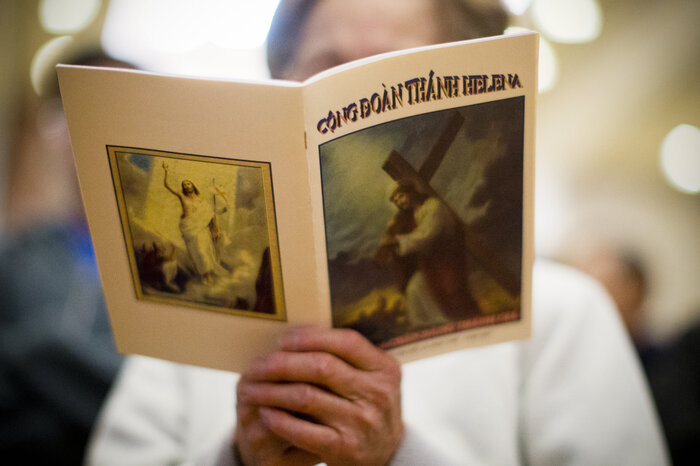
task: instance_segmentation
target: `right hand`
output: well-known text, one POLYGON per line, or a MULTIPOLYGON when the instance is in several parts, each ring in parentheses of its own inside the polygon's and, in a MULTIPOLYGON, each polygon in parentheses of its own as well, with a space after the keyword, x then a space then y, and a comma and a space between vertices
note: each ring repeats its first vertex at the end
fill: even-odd
MULTIPOLYGON (((260 406, 244 403, 238 396, 237 413, 237 427, 234 442, 244 466, 263 465, 267 466, 304 465, 314 465, 320 463, 320 458, 310 453, 295 447, 289 442, 274 434, 264 423, 260 415, 260 406)), ((238 392, 245 390, 246 386, 255 383, 244 374, 238 384, 238 392)))
POLYGON ((373 345, 358 333, 348 329, 329 329, 312 326, 291 327, 281 336, 278 351, 253 363, 240 379, 237 392, 238 416, 235 442, 246 465, 313 464, 323 461, 330 466, 386 465, 403 440, 404 428, 401 416, 400 387, 401 373, 399 364, 393 357, 373 345))

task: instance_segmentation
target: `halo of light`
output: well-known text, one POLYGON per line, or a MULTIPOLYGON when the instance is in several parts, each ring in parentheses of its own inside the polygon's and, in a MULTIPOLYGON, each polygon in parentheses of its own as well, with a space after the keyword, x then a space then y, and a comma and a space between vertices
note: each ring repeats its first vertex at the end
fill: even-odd
POLYGON ((538 28, 552 41, 563 43, 580 43, 592 41, 600 35, 602 28, 602 12, 597 0, 534 0, 532 7, 532 17, 538 28))
POLYGON ((125 50, 129 49, 138 53, 153 52, 179 54, 188 53, 207 44, 229 49, 246 49, 259 47, 264 43, 273 15, 279 0, 258 0, 254 2, 242 0, 200 0, 196 3, 189 0, 111 0, 103 33, 103 40, 110 49, 125 50))
POLYGON ((259 59, 268 29, 279 0, 199 0, 195 2, 188 0, 110 0, 101 39, 104 50, 112 56, 126 60, 153 71, 224 77, 268 77, 264 56, 259 59), (245 69, 251 66, 255 68, 252 75, 245 69))
POLYGON ((253 2, 247 1, 213 0, 212 8, 216 13, 213 17, 214 21, 210 26, 208 37, 213 44, 227 49, 255 48, 262 45, 266 38, 272 17, 280 0, 257 0, 253 2))
POLYGON ((38 11, 40 23, 44 29, 48 32, 56 34, 66 34, 78 32, 89 26, 96 17, 99 12, 101 5, 101 0, 42 0, 39 5, 38 11))
POLYGON ((63 54, 75 42, 72 36, 64 35, 50 40, 40 47, 35 54, 32 60, 30 68, 30 81, 35 92, 39 95, 43 94, 47 85, 48 70, 53 68, 63 54))
MULTIPOLYGON (((144 36, 146 46, 157 52, 168 53, 182 53, 191 51, 206 43, 207 28, 207 10, 202 3, 194 2, 187 0, 150 0, 148 10, 143 15, 150 18, 145 29, 141 31, 144 36)), ((143 7, 138 1, 135 7, 138 9, 143 7)))
MULTIPOLYGON (((539 44, 538 75, 538 91, 542 93, 546 92, 552 88, 557 83, 559 71, 558 59, 556 53, 550 43, 540 35, 539 44)), ((509 27, 505 30, 504 34, 511 34, 523 32, 530 32, 531 30, 521 27, 509 27)))
POLYGON ((558 58, 551 44, 545 39, 540 36, 538 75, 538 90, 541 94, 553 88, 558 80, 559 71, 558 58))
POLYGON ((660 158, 662 170, 670 184, 675 188, 683 192, 691 194, 700 193, 700 129, 694 126, 686 124, 682 124, 677 126, 669 132, 662 142, 660 158))
POLYGON ((518 16, 523 14, 531 5, 533 0, 502 0, 502 2, 511 13, 518 16))

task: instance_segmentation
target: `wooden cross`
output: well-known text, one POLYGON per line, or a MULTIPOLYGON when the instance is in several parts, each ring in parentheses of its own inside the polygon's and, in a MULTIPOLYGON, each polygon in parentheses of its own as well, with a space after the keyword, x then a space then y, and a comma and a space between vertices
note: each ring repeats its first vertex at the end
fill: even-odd
POLYGON ((464 235, 465 246, 468 254, 506 290, 514 295, 518 295, 520 291, 520 283, 519 276, 511 271, 502 259, 500 251, 493 250, 483 239, 462 222, 460 218, 448 204, 444 202, 437 192, 430 186, 430 181, 436 172, 464 122, 464 117, 458 112, 454 112, 450 118, 445 128, 431 149, 427 158, 417 172, 397 151, 392 150, 382 167, 392 179, 398 182, 405 181, 412 182, 418 190, 430 196, 441 200, 451 210, 453 215, 459 222, 464 235))

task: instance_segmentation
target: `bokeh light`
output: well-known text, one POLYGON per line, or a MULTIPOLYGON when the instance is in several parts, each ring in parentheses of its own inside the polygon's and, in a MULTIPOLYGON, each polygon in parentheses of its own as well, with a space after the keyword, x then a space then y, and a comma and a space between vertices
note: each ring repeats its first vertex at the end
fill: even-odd
POLYGON ((673 187, 683 192, 692 194, 700 192, 700 129, 694 126, 686 124, 681 124, 668 133, 661 146, 661 167, 666 177, 673 187))
POLYGON ((97 15, 101 6, 101 0, 42 0, 39 5, 38 13, 40 22, 43 28, 48 32, 56 34, 66 34, 78 32, 90 25, 97 15))
POLYGON ((532 5, 532 0, 502 0, 502 2, 511 13, 515 15, 521 15, 532 5))
POLYGON ((200 0, 196 2, 189 0, 111 0, 102 34, 102 47, 112 56, 132 62, 141 67, 154 71, 213 77, 257 78, 268 76, 262 49, 273 15, 279 0, 200 0))
POLYGON ((39 96, 45 92, 47 84, 47 77, 59 59, 69 47, 73 45, 74 40, 71 36, 65 35, 52 39, 40 47, 32 59, 30 70, 30 79, 34 90, 39 96))
POLYGON ((236 49, 256 48, 264 42, 274 12, 279 0, 257 0, 253 2, 241 0, 201 0, 194 2, 187 0, 112 0, 104 30, 103 40, 109 43, 112 48, 143 48, 157 52, 180 53, 187 52, 207 44, 213 44, 223 48, 236 49))
POLYGON ((602 11, 597 1, 593 0, 534 0, 532 7, 532 18, 540 31, 553 41, 563 43, 580 43, 592 41, 600 35, 602 28, 602 11))
POLYGON ((539 55, 539 61, 538 70, 539 74, 538 83, 538 92, 543 93, 554 87, 558 79, 559 71, 558 58, 551 44, 544 38, 540 36, 539 55))
MULTIPOLYGON (((559 71, 558 59, 556 53, 549 42, 540 35, 539 44, 538 84, 538 91, 541 93, 545 92, 552 88, 557 82, 559 71)), ((531 30, 520 27, 510 27, 505 30, 505 34, 514 34, 524 32, 530 32, 531 30)))

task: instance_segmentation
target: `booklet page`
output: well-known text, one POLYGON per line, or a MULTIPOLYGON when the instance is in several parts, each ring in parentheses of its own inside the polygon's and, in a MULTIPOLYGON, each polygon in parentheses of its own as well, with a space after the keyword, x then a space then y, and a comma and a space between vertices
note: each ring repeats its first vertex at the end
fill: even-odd
POLYGON ((308 171, 305 157, 301 86, 288 83, 247 83, 185 78, 130 71, 65 67, 59 70, 61 86, 83 198, 118 350, 222 369, 241 370, 252 357, 268 350, 278 332, 290 323, 323 322, 318 303, 317 267, 314 261, 308 171))
POLYGON ((312 184, 315 235, 326 243, 317 250, 322 289, 335 326, 353 328, 405 361, 456 349, 529 336, 532 253, 532 172, 537 81, 537 34, 525 34, 430 47, 368 60, 311 79, 304 89, 311 172, 319 174, 318 183, 312 184))

